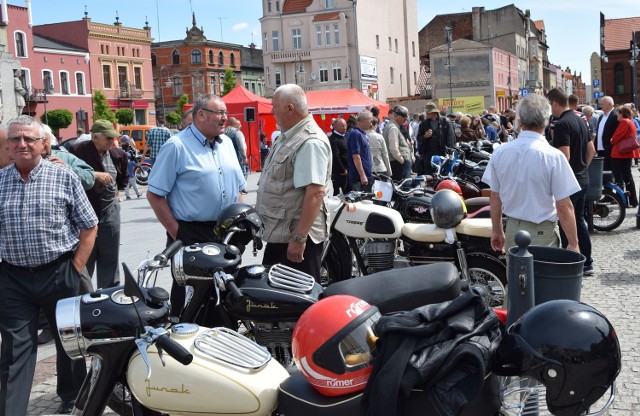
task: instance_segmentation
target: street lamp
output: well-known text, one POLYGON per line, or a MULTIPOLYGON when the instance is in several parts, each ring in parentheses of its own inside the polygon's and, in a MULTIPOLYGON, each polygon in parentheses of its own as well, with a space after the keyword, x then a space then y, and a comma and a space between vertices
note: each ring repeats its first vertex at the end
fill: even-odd
POLYGON ((630 62, 632 69, 632 96, 634 105, 637 110, 638 107, 638 101, 637 92, 638 88, 637 83, 637 60, 640 55, 640 50, 637 43, 636 30, 632 34, 631 48, 630 52, 631 56, 630 62))
POLYGON ((447 51, 448 52, 447 57, 446 67, 448 68, 449 73, 450 107, 450 112, 454 113, 453 112, 453 103, 452 80, 451 59, 451 55, 452 45, 451 47, 452 39, 452 28, 450 24, 445 26, 446 39, 448 48, 447 51))
POLYGON ((133 93, 133 87, 131 83, 128 79, 125 79, 124 82, 127 86, 130 102, 130 106, 132 114, 132 120, 133 118, 132 124, 136 126, 136 119, 134 109, 133 100, 133 96, 132 91, 133 93))
POLYGON ((172 82, 169 76, 169 72, 165 65, 163 65, 160 69, 159 85, 161 94, 162 112, 163 121, 165 118, 165 111, 164 90, 164 86, 167 86, 165 87, 170 87, 172 86, 172 82), (167 71, 167 76, 166 81, 163 87, 162 82, 163 77, 162 74, 163 69, 167 71))
POLYGON ((44 86, 43 91, 44 91, 43 95, 44 101, 44 106, 45 124, 49 125, 48 124, 48 117, 46 105, 47 101, 47 92, 51 84, 51 78, 49 74, 45 74, 43 77, 43 82, 44 86))

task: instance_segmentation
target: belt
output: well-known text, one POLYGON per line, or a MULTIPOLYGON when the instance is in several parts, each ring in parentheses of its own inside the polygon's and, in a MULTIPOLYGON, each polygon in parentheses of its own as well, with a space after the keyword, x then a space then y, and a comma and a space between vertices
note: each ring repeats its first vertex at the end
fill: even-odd
POLYGON ((25 267, 21 266, 17 266, 4 261, 0 264, 2 264, 18 271, 25 272, 38 272, 46 270, 60 264, 68 259, 73 257, 74 253, 73 250, 69 252, 65 253, 60 256, 51 262, 42 265, 25 267))

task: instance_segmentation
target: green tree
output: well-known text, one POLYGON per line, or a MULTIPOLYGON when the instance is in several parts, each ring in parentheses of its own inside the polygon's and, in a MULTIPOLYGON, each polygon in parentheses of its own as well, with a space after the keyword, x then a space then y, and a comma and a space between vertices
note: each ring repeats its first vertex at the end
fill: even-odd
POLYGON ((51 128, 55 136, 58 136, 59 129, 62 129, 67 127, 72 123, 73 119, 73 114, 69 110, 65 109, 54 109, 42 114, 40 118, 43 123, 47 123, 51 128))
POLYGON ((115 113, 115 117, 118 123, 124 125, 129 125, 133 124, 133 113, 131 109, 127 108, 120 108, 122 109, 118 109, 115 113))
POLYGON ((226 95, 227 94, 235 87, 236 83, 236 78, 231 68, 227 68, 225 71, 223 82, 223 87, 222 96, 226 95))
POLYGON ((173 126, 177 126, 181 121, 181 117, 178 113, 172 112, 171 113, 167 113, 165 117, 165 121, 170 125, 173 126))
POLYGON ((116 118, 114 112, 110 108, 104 95, 101 90, 95 88, 93 96, 93 105, 94 103, 93 112, 93 117, 94 121, 103 119, 111 122, 115 122, 116 118))
POLYGON ((183 107, 184 105, 189 103, 189 99, 187 94, 182 94, 179 98, 176 103, 177 107, 176 113, 181 117, 183 112, 183 107))

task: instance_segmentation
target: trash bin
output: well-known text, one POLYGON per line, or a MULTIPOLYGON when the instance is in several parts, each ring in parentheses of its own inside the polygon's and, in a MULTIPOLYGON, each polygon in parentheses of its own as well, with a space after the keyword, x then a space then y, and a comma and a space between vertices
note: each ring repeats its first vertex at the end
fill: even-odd
POLYGON ((595 201, 599 200, 602 196, 603 182, 603 168, 604 158, 597 156, 592 159, 591 163, 588 168, 589 186, 587 190, 586 197, 587 201, 595 201))
POLYGON ((535 302, 536 306, 549 300, 566 299, 580 301, 581 288, 582 284, 583 269, 586 259, 584 255, 568 250, 559 248, 536 246, 529 246, 528 250, 533 256, 535 302))

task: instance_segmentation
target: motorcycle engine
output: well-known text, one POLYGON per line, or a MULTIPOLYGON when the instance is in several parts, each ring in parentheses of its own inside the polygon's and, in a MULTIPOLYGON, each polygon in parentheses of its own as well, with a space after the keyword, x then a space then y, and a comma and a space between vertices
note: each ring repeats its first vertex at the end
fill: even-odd
POLYGON ((363 256, 365 260, 369 274, 390 269, 394 267, 394 261, 396 249, 395 240, 377 239, 370 239, 365 241, 363 249, 364 251, 363 256))

